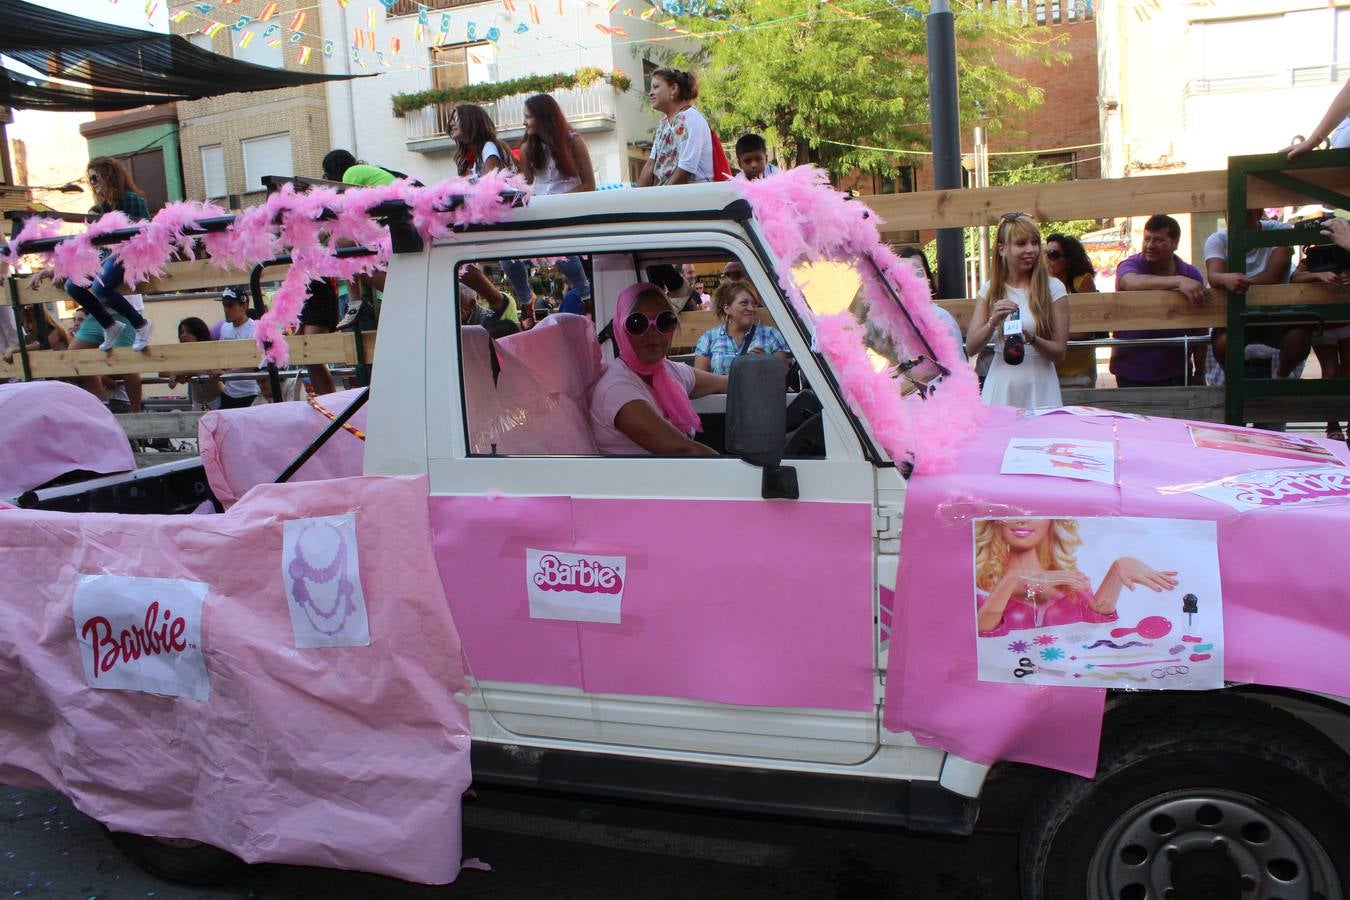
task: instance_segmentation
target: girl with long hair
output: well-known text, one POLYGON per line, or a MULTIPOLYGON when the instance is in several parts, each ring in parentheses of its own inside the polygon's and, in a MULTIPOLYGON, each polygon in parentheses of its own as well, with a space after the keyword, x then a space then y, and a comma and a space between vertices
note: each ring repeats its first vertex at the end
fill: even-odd
POLYGON ((1074 519, 1025 519, 977 520, 974 529, 978 629, 981 636, 997 636, 1016 630, 1072 624, 1109 622, 1117 620, 1116 607, 1122 590, 1143 586, 1158 593, 1178 586, 1177 572, 1156 570, 1134 557, 1120 557, 1113 562, 1095 591, 1087 577, 1077 569, 1076 550, 1083 543, 1074 519))
MULTIPOLYGON (((133 350, 142 351, 148 347, 153 325, 118 291, 125 273, 122 264, 110 251, 104 250, 101 270, 88 287, 76 285, 71 279, 65 283, 66 293, 87 311, 92 322, 87 321, 76 334, 72 349, 95 346, 94 339, 101 338, 97 348, 107 352, 115 346, 130 345, 133 350), (129 326, 135 331, 130 340, 125 340, 124 329, 129 326)), ((149 219, 149 212, 145 199, 130 173, 120 161, 111 157, 101 156, 89 160, 87 178, 98 202, 90 211, 91 215, 99 216, 118 209, 134 221, 149 219)), ((37 273, 31 283, 35 289, 51 271, 37 273)))
POLYGON ((508 157, 505 156, 493 122, 482 106, 467 103, 456 106, 451 116, 449 127, 450 137, 456 141, 455 156, 459 175, 478 177, 501 168, 511 168, 508 157))
MULTIPOLYGON (((1095 272, 1092 262, 1081 242, 1075 237, 1061 233, 1053 233, 1046 238, 1045 253, 1049 273, 1052 278, 1059 280, 1070 294, 1096 293, 1095 272)), ((1095 387, 1097 371, 1096 352, 1094 347, 1074 347, 1066 350, 1064 359, 1055 366, 1061 387, 1095 387)), ((1103 333, 1070 334, 1070 339, 1090 340, 1105 337, 1103 333)))
POLYGON ((698 94, 697 80, 693 73, 671 68, 660 68, 653 72, 648 96, 653 108, 663 115, 653 139, 651 154, 637 181, 639 187, 712 181, 713 177, 713 150, 711 129, 705 117, 692 105, 698 94))
POLYGON ((1070 318, 1068 303, 1058 302, 1068 295, 1062 283, 1049 277, 1041 245, 1041 236, 1035 223, 1026 213, 1009 213, 1002 216, 997 231, 992 278, 982 287, 966 334, 966 355, 975 356, 993 338, 997 349, 982 389, 984 403, 1030 408, 1061 406, 1061 394, 1054 366, 1065 356, 1070 318), (1004 360, 1005 320, 1016 313, 1025 343, 1025 354, 1020 366, 1004 360))
MULTIPOLYGON (((520 170, 536 196, 594 191, 595 177, 586 143, 571 127, 555 99, 548 94, 537 94, 526 99, 524 117, 525 135, 520 146, 520 170)), ((522 309, 533 307, 534 299, 525 260, 508 260, 502 264, 522 309)), ((580 257, 568 256, 558 260, 555 265, 583 301, 591 296, 591 286, 580 257)))

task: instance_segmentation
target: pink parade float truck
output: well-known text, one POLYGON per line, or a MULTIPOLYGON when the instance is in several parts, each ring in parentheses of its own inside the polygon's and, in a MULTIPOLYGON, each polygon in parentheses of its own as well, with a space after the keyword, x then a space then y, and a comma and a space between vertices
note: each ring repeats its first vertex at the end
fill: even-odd
MULTIPOLYGON (((439 191, 433 213, 412 217, 375 259, 388 268, 370 392, 329 398, 322 472, 274 484, 280 465, 241 462, 301 452, 325 423, 305 403, 207 414, 198 473, 223 513, 131 516, 72 487, 31 491, 1 514, 0 780, 58 788, 111 829, 133 856, 174 877, 207 877, 237 858, 369 870, 434 884, 453 880, 460 867, 459 799, 473 780, 964 834, 975 828, 983 789, 1001 766, 1020 762, 1045 770, 1024 820, 1021 872, 1025 898, 1342 898, 1350 887, 1350 623, 1342 538, 1350 507, 1350 458, 1343 443, 1076 407, 1027 411, 981 407, 973 378, 919 277, 878 240, 875 218, 801 169, 756 182, 542 198, 520 209, 493 208, 497 182, 388 190, 416 212, 422 190, 439 191), (616 298, 663 266, 715 273, 737 261, 791 356, 737 355, 727 390, 693 400, 709 456, 599 453, 593 387, 613 358, 616 298), (477 324, 456 272, 580 256, 591 277, 594 316, 551 314, 532 330, 495 339, 477 324)), ((301 202, 285 196, 235 230, 272 228, 274 245, 326 239, 285 224, 301 202)), ((322 197, 331 226, 372 212, 357 192, 322 197)), ((296 255, 298 279, 326 271, 318 245, 296 255)))

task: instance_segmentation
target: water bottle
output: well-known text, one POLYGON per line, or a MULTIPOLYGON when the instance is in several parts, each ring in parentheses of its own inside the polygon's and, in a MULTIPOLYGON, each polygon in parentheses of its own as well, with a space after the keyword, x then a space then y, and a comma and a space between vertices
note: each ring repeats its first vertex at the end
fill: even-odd
POLYGON ((1020 309, 1016 309, 1006 317, 1003 324, 1004 331, 1003 358, 1008 365, 1020 365, 1025 357, 1025 339, 1020 320, 1020 309))

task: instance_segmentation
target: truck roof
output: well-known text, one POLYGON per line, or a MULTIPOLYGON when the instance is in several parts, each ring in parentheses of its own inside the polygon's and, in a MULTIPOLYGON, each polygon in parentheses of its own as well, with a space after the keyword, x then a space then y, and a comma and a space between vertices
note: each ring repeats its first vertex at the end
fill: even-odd
POLYGON ((524 223, 553 224, 559 219, 699 218, 719 217, 723 215, 729 219, 743 219, 749 215, 748 204, 733 212, 727 209, 739 201, 745 203, 742 196, 734 185, 725 182, 636 189, 619 189, 569 194, 543 196, 532 198, 527 206, 514 212, 508 221, 509 225, 517 227, 524 223))

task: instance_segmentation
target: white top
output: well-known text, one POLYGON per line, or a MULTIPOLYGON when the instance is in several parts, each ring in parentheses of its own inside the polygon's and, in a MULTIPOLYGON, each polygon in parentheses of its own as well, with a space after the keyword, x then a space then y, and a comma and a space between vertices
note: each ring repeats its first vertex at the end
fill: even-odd
MULTIPOLYGON (((621 360, 617 359, 608 365, 593 389, 590 411, 590 423, 597 448, 603 455, 651 455, 648 451, 633 441, 614 425, 615 418, 624 405, 634 400, 646 400, 658 414, 662 414, 651 387, 621 360)), ((666 366, 688 394, 693 392, 695 380, 694 369, 686 364, 666 360, 666 366)))
POLYGON ((1329 136, 1330 146, 1334 149, 1350 147, 1350 116, 1347 116, 1332 132, 1329 136))
MULTIPOLYGON (((1247 250, 1245 261, 1245 274, 1250 277, 1258 275, 1267 267, 1270 258, 1276 247, 1261 247, 1247 250)), ((1204 251, 1205 260, 1218 259, 1226 263, 1228 254, 1227 229, 1221 229, 1206 240, 1204 251)), ((1277 230, 1291 228, 1291 224, 1263 219, 1261 223, 1261 230, 1277 230)), ((1291 266, 1281 277, 1281 283, 1287 283, 1292 275, 1292 261, 1291 266)))
POLYGON ((502 161, 503 166, 509 167, 496 144, 490 141, 484 144, 483 151, 480 157, 474 161, 471 171, 473 176, 481 176, 483 171, 483 166, 486 160, 494 157, 502 161))
MULTIPOLYGON (((260 386, 256 380, 227 380, 221 382, 222 393, 229 397, 236 398, 255 396, 260 392, 260 386)), ((254 339, 256 323, 253 319, 246 319, 243 325, 236 326, 228 321, 224 322, 220 331, 220 340, 235 340, 254 339)))
POLYGON ((713 163, 710 125, 700 111, 691 106, 659 120, 650 156, 655 162, 655 174, 659 184, 666 184, 677 168, 689 172, 694 182, 710 182, 713 177, 713 163))
MULTIPOLYGON (((535 173, 532 184, 534 195, 539 196, 567 193, 573 190, 581 184, 581 179, 576 176, 569 178, 563 178, 559 172, 552 154, 545 149, 547 163, 542 172, 535 173)), ((569 133, 569 140, 573 140, 578 136, 574 133, 569 133)))
MULTIPOLYGON (((1018 365, 1009 365, 1002 357, 1003 337, 1000 328, 995 334, 995 355, 982 389, 982 399, 986 404, 1011 406, 1030 409, 1060 406, 1062 401, 1058 378, 1054 365, 1027 342, 1023 362, 1018 365)), ((1036 333, 1036 320, 1030 308, 1026 289, 1005 286, 1006 297, 1017 303, 1025 332, 1036 333)), ((1068 296, 1065 287, 1058 279, 1050 278, 1049 283, 1052 304, 1068 296)), ((990 288, 987 282, 980 287, 980 295, 985 296, 990 288)))

